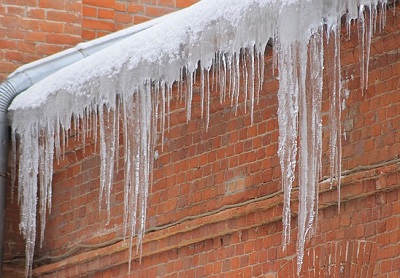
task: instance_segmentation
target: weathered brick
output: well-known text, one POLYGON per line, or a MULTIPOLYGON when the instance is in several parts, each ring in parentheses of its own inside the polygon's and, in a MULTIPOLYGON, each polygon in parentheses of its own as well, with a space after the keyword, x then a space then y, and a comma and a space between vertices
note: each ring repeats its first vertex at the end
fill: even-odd
POLYGON ((61 22, 72 23, 78 23, 80 18, 78 14, 74 13, 67 12, 63 11, 56 11, 50 10, 46 12, 46 19, 52 21, 61 22))
POLYGON ((91 29, 93 30, 112 31, 114 30, 114 23, 110 21, 100 20, 84 19, 82 25, 83 28, 91 29))

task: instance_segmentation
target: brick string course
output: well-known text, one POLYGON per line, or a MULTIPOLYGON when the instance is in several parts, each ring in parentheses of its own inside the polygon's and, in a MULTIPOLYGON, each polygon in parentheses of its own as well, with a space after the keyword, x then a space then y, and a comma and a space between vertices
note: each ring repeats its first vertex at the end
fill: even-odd
MULTIPOLYGON (((205 119, 200 117, 199 88, 195 91, 192 119, 186 124, 184 104, 175 98, 171 102, 170 130, 165 135, 163 150, 159 139, 157 149, 160 155, 155 161, 154 180, 149 199, 147 227, 151 232, 145 236, 142 262, 135 256, 132 266, 131 277, 288 277, 295 252, 295 243, 291 243, 286 252, 282 251, 281 196, 279 159, 276 154, 278 145, 277 90, 279 85, 272 72, 270 49, 265 54, 266 78, 254 116, 254 124, 250 126, 250 115, 244 111, 243 101, 236 114, 229 101, 219 104, 219 93, 213 89, 209 130, 205 131, 205 119)), ((343 180, 341 214, 337 209, 337 191, 329 189, 329 185, 321 183, 319 219, 316 235, 307 246, 310 251, 317 252, 320 259, 318 266, 328 263, 328 255, 324 253, 329 242, 351 242, 361 240, 373 243, 374 251, 358 258, 371 264, 373 277, 398 277, 400 273, 400 170, 399 165, 400 143, 400 20, 400 8, 396 8, 396 16, 389 9, 386 28, 381 32, 374 35, 371 47, 369 86, 363 95, 360 88, 357 29, 353 25, 351 38, 347 40, 347 33, 343 27, 341 52, 342 74, 350 93, 343 111, 343 170, 347 173, 343 180)), ((52 213, 49 215, 43 248, 37 248, 35 277, 128 277, 128 253, 126 244, 122 240, 123 188, 122 149, 111 198, 112 206, 110 223, 106 225, 106 211, 99 213, 99 158, 94 141, 87 138, 85 147, 71 135, 65 159, 55 166, 52 213)), ((191 4, 191 1, 100 1, 38 1, 40 6, 20 7, 25 0, 12 5, 6 1, 0 7, 1 32, 5 33, 0 40, 5 46, 9 43, 15 47, 0 47, 0 63, 9 63, 9 69, 1 68, 5 76, 19 65, 35 59, 74 45, 79 41, 91 39, 191 4), (60 42, 48 40, 57 33, 40 28, 40 22, 48 22, 58 26, 66 21, 59 35, 60 42), (17 47, 28 41, 28 30, 34 30, 43 40, 33 40, 31 55, 17 47), (23 29, 20 38, 12 38, 9 30, 19 30, 25 20, 36 22, 37 28, 23 29), (42 11, 43 18, 26 19, 33 10, 42 11), (53 21, 49 19, 50 11, 66 14, 53 21), (7 53, 18 53, 22 59, 9 60, 7 53), (45 53, 37 52, 46 45, 52 48, 45 53), (75 26, 74 32, 66 32, 66 25, 75 26), (10 10, 15 10, 14 21, 10 19, 10 10), (13 25, 16 17, 20 25, 13 25)), ((17 277, 23 275, 24 244, 18 233, 19 213, 17 202, 11 203, 11 191, 8 190, 5 246, 6 272, 17 277)), ((323 176, 329 174, 328 127, 328 91, 324 90, 323 176)), ((304 277, 311 277, 315 267, 311 261, 314 257, 306 256, 303 273, 304 277)), ((293 217, 292 239, 296 238, 297 218, 293 217)), ((355 271, 355 266, 344 271, 355 271)), ((328 84, 326 72, 324 84, 328 84)))

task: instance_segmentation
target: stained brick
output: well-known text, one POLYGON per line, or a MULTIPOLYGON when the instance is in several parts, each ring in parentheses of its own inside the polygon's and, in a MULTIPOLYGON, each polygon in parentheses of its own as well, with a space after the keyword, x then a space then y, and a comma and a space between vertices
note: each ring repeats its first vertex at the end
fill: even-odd
POLYGON ((85 19, 82 24, 82 27, 89 29, 107 31, 113 31, 114 29, 114 23, 110 21, 104 21, 88 19, 85 19))
POLYGON ((172 10, 166 8, 154 7, 150 6, 145 8, 145 15, 149 16, 150 17, 158 17, 166 14, 171 12, 172 10))
POLYGON ((53 22, 44 21, 39 23, 40 29, 43 32, 60 33, 62 33, 64 30, 64 25, 63 23, 53 22))
POLYGON ((80 17, 76 14, 62 11, 58 11, 49 10, 46 14, 46 19, 52 21, 60 22, 75 23, 79 22, 80 17))
MULTIPOLYGON (((17 44, 17 50, 23 53, 35 53, 36 49, 36 44, 34 43, 22 42, 20 40, 17 44)), ((40 54, 39 52, 38 54, 40 54)))
POLYGON ((61 44, 72 45, 72 46, 77 44, 81 40, 77 37, 74 37, 69 35, 61 34, 47 34, 46 36, 46 40, 48 43, 61 44))
POLYGON ((132 23, 133 19, 133 16, 129 15, 130 14, 120 13, 116 13, 115 17, 115 21, 119 23, 132 23))

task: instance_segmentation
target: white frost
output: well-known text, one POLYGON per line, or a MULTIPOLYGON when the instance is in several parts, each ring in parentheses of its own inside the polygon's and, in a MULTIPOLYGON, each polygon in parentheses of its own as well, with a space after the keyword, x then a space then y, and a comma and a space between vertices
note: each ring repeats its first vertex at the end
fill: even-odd
POLYGON ((40 184, 41 241, 45 225, 46 207, 51 208, 51 190, 54 155, 59 158, 63 150, 72 118, 76 128, 82 118, 82 141, 88 135, 97 136, 97 123, 100 127, 100 155, 101 159, 100 200, 105 200, 109 214, 115 163, 118 159, 119 118, 123 118, 123 131, 125 182, 124 230, 130 241, 137 234, 139 250, 144 233, 148 191, 150 185, 157 131, 157 119, 161 118, 158 129, 163 135, 169 124, 168 116, 173 84, 178 81, 178 95, 185 99, 188 121, 190 117, 196 71, 200 66, 201 100, 201 115, 205 114, 208 128, 210 108, 210 85, 218 84, 221 101, 230 98, 232 106, 238 108, 239 94, 243 95, 252 116, 261 89, 264 76, 264 53, 268 40, 274 39, 274 62, 278 67, 280 85, 278 93, 279 149, 284 195, 284 247, 290 237, 290 195, 298 163, 300 194, 298 224, 298 272, 302 264, 306 235, 311 231, 317 217, 318 197, 318 182, 321 169, 321 152, 322 132, 321 109, 323 65, 324 56, 334 57, 327 63, 332 77, 329 83, 331 108, 330 121, 331 180, 341 181, 341 135, 340 110, 341 106, 340 25, 342 15, 347 14, 347 24, 358 18, 361 47, 360 55, 363 86, 366 86, 371 35, 379 6, 386 8, 386 0, 205 0, 166 18, 161 22, 104 50, 59 71, 34 85, 15 99, 10 107, 13 136, 20 137, 19 200, 21 204, 21 231, 26 239, 27 275, 31 272, 36 234, 36 198, 40 184), (333 51, 333 55, 325 55, 324 42, 325 37, 333 51), (373 17, 366 23, 365 11, 372 11, 373 17), (94 119, 87 120, 94 113, 94 119), (87 135, 86 129, 93 130, 87 135))

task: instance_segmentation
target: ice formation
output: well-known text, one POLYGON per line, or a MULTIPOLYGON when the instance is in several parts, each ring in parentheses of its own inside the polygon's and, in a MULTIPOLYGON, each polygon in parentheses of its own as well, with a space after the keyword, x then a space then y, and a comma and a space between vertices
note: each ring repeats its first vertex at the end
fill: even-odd
POLYGON ((229 97, 232 105, 238 107, 240 94, 244 94, 244 98, 252 116, 264 75, 264 52, 268 41, 272 38, 280 83, 278 94, 279 150, 284 196, 283 222, 284 226, 284 247, 290 238, 291 211, 290 206, 291 192, 297 168, 299 185, 299 204, 297 249, 299 271, 302 264, 306 236, 313 228, 317 214, 318 186, 321 164, 322 125, 321 108, 324 69, 332 77, 328 84, 330 93, 330 124, 331 180, 340 183, 341 165, 340 141, 341 137, 340 114, 341 110, 340 35, 341 18, 345 14, 348 27, 357 19, 361 46, 360 57, 362 84, 366 87, 370 42, 378 13, 385 18, 386 0, 204 0, 188 8, 178 12, 166 20, 115 45, 61 70, 33 86, 14 100, 10 107, 14 147, 16 138, 20 140, 18 180, 19 201, 21 205, 21 220, 20 229, 26 239, 27 275, 31 272, 36 235, 36 211, 38 190, 42 242, 45 226, 46 210, 51 208, 53 159, 61 156, 68 133, 73 125, 84 141, 89 129, 95 138, 99 136, 101 162, 100 199, 105 202, 109 213, 115 163, 118 159, 119 139, 119 118, 123 119, 123 139, 125 179, 124 196, 125 207, 124 230, 132 245, 132 237, 137 236, 139 249, 145 230, 146 210, 157 131, 157 119, 161 118, 158 130, 163 135, 168 123, 169 106, 173 84, 177 84, 179 95, 185 99, 188 121, 190 117, 196 71, 200 70, 201 96, 201 110, 209 126, 210 86, 217 83, 221 101, 229 97), (325 40, 333 50, 333 55, 325 55, 325 40), (325 65, 323 60, 332 57, 325 65), (97 124, 101 128, 97 136, 97 124))

